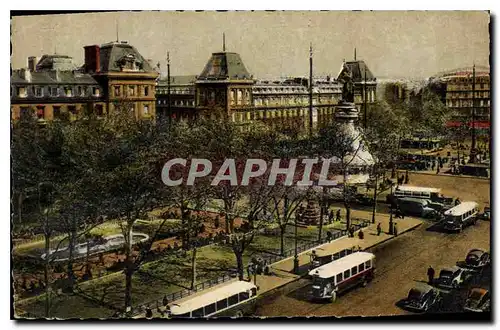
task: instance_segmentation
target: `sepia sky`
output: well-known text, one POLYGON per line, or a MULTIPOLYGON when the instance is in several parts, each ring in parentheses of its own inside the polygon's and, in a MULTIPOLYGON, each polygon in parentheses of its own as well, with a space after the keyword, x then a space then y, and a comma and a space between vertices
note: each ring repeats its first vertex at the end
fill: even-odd
POLYGON ((364 60, 376 77, 399 77, 424 78, 442 71, 476 64, 489 65, 489 13, 477 11, 406 11, 354 12, 350 11, 238 12, 144 12, 130 12, 71 14, 13 17, 11 22, 12 42, 12 68, 26 67, 27 56, 57 53, 72 56, 76 64, 83 64, 83 49, 84 45, 101 44, 116 40, 117 22, 120 40, 125 40, 137 48, 142 55, 155 63, 160 62, 162 71, 166 71, 166 52, 170 51, 172 75, 195 75, 201 73, 212 52, 222 51, 222 33, 226 32, 226 50, 239 53, 246 67, 255 78, 268 78, 284 76, 308 76, 309 43, 313 43, 315 75, 337 75, 343 59, 352 60, 357 47, 357 58, 364 60))

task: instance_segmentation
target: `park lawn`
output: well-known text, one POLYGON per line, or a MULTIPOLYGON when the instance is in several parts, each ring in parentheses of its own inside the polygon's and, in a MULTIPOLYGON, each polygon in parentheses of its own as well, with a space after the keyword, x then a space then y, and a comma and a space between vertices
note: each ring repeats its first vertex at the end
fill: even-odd
MULTIPOLYGON (((124 302, 125 276, 121 271, 101 278, 85 282, 79 286, 84 294, 92 297, 92 301, 78 295, 62 295, 55 300, 52 316, 60 318, 106 318, 111 316, 114 312, 112 307, 122 309, 124 302)), ((189 288, 191 280, 191 250, 184 255, 174 254, 142 265, 141 269, 134 274, 132 282, 132 305, 135 306, 161 299, 164 295, 183 290, 189 288)), ((236 272, 236 258, 230 246, 210 245, 198 249, 196 260, 197 275, 196 284, 217 278, 228 273, 228 271, 236 272)), ((255 237, 253 241, 245 251, 243 257, 245 267, 254 255, 262 255, 262 251, 270 251, 279 254, 280 244, 280 235, 272 236, 259 235, 255 237)), ((19 308, 38 315, 43 315, 44 295, 40 295, 36 298, 25 300, 25 303, 21 302, 19 308)), ((285 249, 291 249, 294 245, 293 237, 285 236, 285 249)), ((314 234, 315 229, 301 228, 299 232, 305 236, 314 234)))
MULTIPOLYGON (((50 316, 53 317, 62 319, 75 318, 82 319, 91 318, 110 318, 115 312, 115 311, 93 302, 78 295, 69 295, 63 294, 52 297, 50 316)), ((42 318, 45 317, 45 294, 39 298, 41 299, 32 300, 27 304, 16 304, 15 308, 17 316, 21 318, 28 317, 42 318)))

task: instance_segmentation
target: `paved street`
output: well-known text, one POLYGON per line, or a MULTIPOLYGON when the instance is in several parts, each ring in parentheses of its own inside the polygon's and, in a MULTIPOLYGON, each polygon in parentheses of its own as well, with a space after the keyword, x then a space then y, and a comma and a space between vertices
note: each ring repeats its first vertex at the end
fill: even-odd
MULTIPOLYGON (((490 249, 490 222, 479 221, 476 226, 469 227, 459 234, 452 234, 436 231, 427 223, 406 234, 377 246, 370 251, 377 255, 376 265, 377 269, 376 278, 365 288, 355 288, 341 295, 335 303, 318 303, 310 302, 308 298, 309 285, 304 286, 282 295, 277 294, 261 300, 256 311, 256 316, 356 316, 360 315, 369 316, 407 314, 409 313, 396 306, 397 302, 406 296, 411 287, 418 281, 426 281, 426 270, 430 265, 434 267, 437 274, 443 267, 452 266, 459 260, 463 260, 467 252, 473 248, 490 249)), ((466 290, 445 297, 445 301, 455 300, 457 296, 464 297, 466 290)), ((454 307, 443 308, 443 310, 456 311, 459 304, 455 302, 454 307)), ((302 279, 303 283, 309 283, 302 279)), ((488 279, 483 278, 483 282, 488 279)))

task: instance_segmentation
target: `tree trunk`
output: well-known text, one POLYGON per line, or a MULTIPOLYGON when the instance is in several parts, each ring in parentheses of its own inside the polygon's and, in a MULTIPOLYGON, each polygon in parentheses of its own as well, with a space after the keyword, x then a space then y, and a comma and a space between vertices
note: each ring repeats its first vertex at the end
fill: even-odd
POLYGON ((376 213, 378 189, 378 173, 376 173, 375 176, 375 184, 373 197, 374 199, 373 209, 372 218, 372 223, 375 223, 376 219, 376 213))
POLYGON ((344 205, 346 209, 346 225, 347 229, 351 227, 350 209, 350 204, 347 202, 348 203, 344 203, 344 205))
POLYGON ((324 192, 325 186, 323 189, 323 194, 320 200, 320 221, 319 225, 318 242, 321 242, 323 226, 324 218, 326 212, 326 216, 328 216, 328 214, 325 203, 324 192))
POLYGON ((22 222, 22 207, 24 199, 24 195, 22 191, 19 193, 17 206, 18 208, 18 220, 21 225, 22 222))
POLYGON ((125 270, 125 274, 126 280, 125 278, 126 283, 125 290, 125 311, 128 312, 128 308, 132 306, 131 302, 132 296, 132 276, 133 274, 132 265, 129 259, 131 258, 127 258, 127 264, 125 270))
POLYGON ((90 253, 90 246, 89 248, 90 241, 88 237, 86 240, 86 252, 85 269, 85 273, 88 274, 90 269, 89 259, 90 253))
POLYGON ((195 245, 192 250, 191 269, 191 290, 194 290, 196 282, 196 260, 197 248, 195 245))
POLYGON ((125 311, 127 312, 129 307, 131 307, 132 292, 132 276, 134 271, 133 267, 134 267, 133 263, 132 254, 132 228, 133 224, 127 224, 127 230, 125 234, 129 239, 125 239, 125 252, 126 256, 125 265, 125 274, 126 278, 125 295, 125 311))
MULTIPOLYGON (((282 226, 280 226, 280 253, 283 257, 285 252, 284 241, 284 237, 286 230, 286 225, 282 226)), ((294 225, 297 225, 297 223, 294 223, 294 225)))
POLYGON ((44 271, 45 293, 46 294, 45 301, 45 316, 46 318, 50 318, 50 295, 51 291, 50 290, 49 273, 50 259, 51 257, 49 253, 50 253, 50 237, 51 237, 49 233, 45 233, 45 264, 44 271))
POLYGON ((74 286, 74 280, 75 278, 73 268, 73 263, 74 255, 73 255, 75 244, 75 240, 76 236, 75 229, 73 228, 68 237, 69 241, 68 249, 69 253, 67 267, 67 272, 68 282, 67 290, 69 290, 69 292, 73 292, 74 286))
POLYGON ((244 280, 244 275, 243 256, 242 258, 243 252, 238 249, 233 249, 236 258, 237 266, 238 277, 240 281, 244 280))

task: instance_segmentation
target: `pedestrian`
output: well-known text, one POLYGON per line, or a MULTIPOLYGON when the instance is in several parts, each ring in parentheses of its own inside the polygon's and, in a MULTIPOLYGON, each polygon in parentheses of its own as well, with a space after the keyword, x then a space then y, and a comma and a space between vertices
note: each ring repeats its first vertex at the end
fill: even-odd
POLYGON ((435 270, 431 267, 433 266, 429 266, 428 270, 427 271, 428 280, 428 284, 432 284, 434 279, 435 274, 435 270))
POLYGON ((249 283, 251 280, 251 276, 253 272, 254 268, 254 264, 251 262, 250 262, 247 267, 247 271, 248 279, 249 283))
POLYGON ((339 208, 336 213, 336 221, 339 222, 341 221, 341 211, 339 208))
POLYGON ((441 173, 440 172, 440 168, 438 165, 436 173, 437 174, 441 173))
POLYGON ((218 214, 215 219, 214 224, 215 229, 218 229, 220 225, 220 220, 218 214))
POLYGON ((151 308, 150 309, 149 304, 146 308, 146 318, 150 319, 151 317, 152 319, 153 315, 151 308))
POLYGON ((162 300, 162 303, 164 307, 168 307, 167 306, 169 302, 166 295, 165 294, 162 300))
POLYGON ((364 234, 361 228, 358 233, 359 240, 360 239, 364 239, 364 234))
POLYGON ((398 223, 394 223, 393 228, 393 232, 395 237, 396 236, 398 235, 397 224, 398 223))
POLYGON ((377 236, 380 236, 381 232, 381 226, 380 221, 377 226, 377 236))
POLYGON ((334 216, 333 210, 330 210, 328 216, 328 223, 331 224, 333 222, 334 216))
POLYGON ((436 164, 434 160, 432 163, 431 169, 433 170, 431 171, 434 171, 436 164))
POLYGON ((461 205, 461 202, 458 197, 457 197, 455 201, 455 206, 459 205, 460 203, 461 205))

